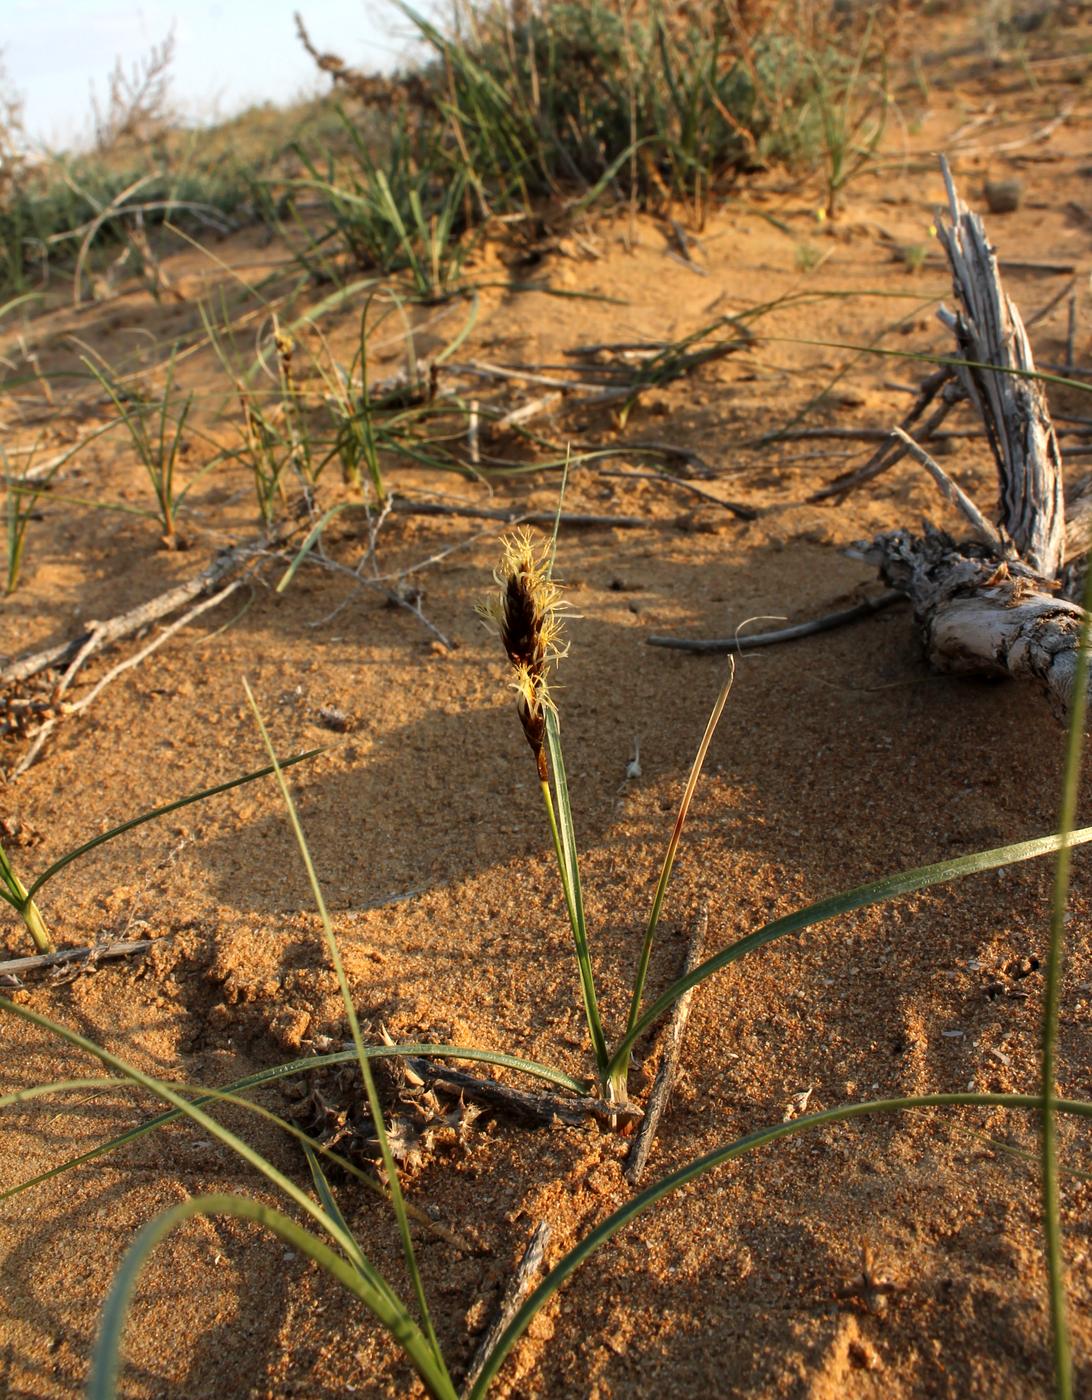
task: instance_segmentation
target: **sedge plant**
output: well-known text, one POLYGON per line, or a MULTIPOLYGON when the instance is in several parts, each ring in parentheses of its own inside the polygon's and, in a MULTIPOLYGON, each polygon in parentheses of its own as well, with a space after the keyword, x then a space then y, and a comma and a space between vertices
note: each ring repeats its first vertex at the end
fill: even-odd
MULTIPOLYGON (((281 1192, 313 1228, 308 1229, 289 1216, 255 1199, 229 1193, 211 1193, 188 1200, 152 1220, 132 1244, 108 1297, 94 1357, 88 1395, 103 1400, 116 1394, 122 1334, 140 1272, 153 1249, 180 1224, 196 1215, 224 1216, 259 1222, 292 1249, 316 1263, 367 1307, 394 1339, 434 1400, 456 1400, 458 1392, 442 1354, 424 1291, 410 1229, 411 1213, 403 1196, 370 1063, 376 1055, 413 1053, 409 1047, 366 1047, 334 933, 294 803, 248 686, 247 692, 283 796, 314 895, 331 964, 336 975, 382 1159, 391 1204, 414 1297, 413 1307, 402 1301, 350 1231, 317 1156, 326 1149, 290 1128, 303 1141, 314 1190, 314 1197, 205 1111, 209 1099, 246 1103, 233 1090, 193 1096, 193 1086, 180 1086, 156 1079, 89 1040, 27 1009, 0 999, 1 1008, 53 1033, 93 1056, 116 1075, 109 1083, 129 1082, 152 1093, 170 1108, 158 1122, 182 1115, 231 1150, 281 1192)), ((507 1056, 445 1046, 419 1046, 416 1052, 485 1059, 534 1072, 540 1068, 507 1056)), ((43 1087, 42 1092, 96 1082, 81 1080, 43 1087)), ((557 1082, 568 1078, 543 1069, 543 1076, 557 1082)), ((21 1101, 17 1094, 6 1102, 21 1101)))
MULTIPOLYGON (((150 1222, 131 1245, 106 1301, 88 1393, 95 1400, 110 1400, 116 1395, 123 1333, 139 1277, 153 1250, 179 1225, 196 1216, 225 1216, 259 1223, 297 1253, 315 1263, 370 1310, 413 1368, 430 1396, 451 1400, 459 1393, 431 1321, 410 1232, 411 1211, 400 1190, 371 1069, 375 1058, 414 1054, 481 1061, 514 1069, 577 1093, 591 1088, 554 1069, 499 1052, 445 1045, 365 1046, 323 897, 293 802, 263 728, 263 734, 310 880, 353 1039, 352 1049, 290 1062, 213 1091, 157 1079, 77 1033, 0 997, 0 1009, 50 1032, 97 1059, 112 1075, 106 1078, 79 1078, 25 1089, 0 1100, 2 1108, 54 1093, 131 1084, 155 1095, 167 1110, 73 1160, 1 1193, 6 1198, 183 1117, 236 1154, 283 1194, 307 1224, 255 1198, 215 1191, 181 1202, 150 1222), (318 1157, 337 1155, 244 1097, 256 1088, 330 1063, 359 1063, 416 1306, 406 1304, 374 1266, 348 1226, 318 1157), (207 1111, 215 1103, 235 1104, 259 1113, 302 1140, 314 1194, 307 1192, 207 1111)), ((935 1108, 995 1107, 1040 1113, 1045 1131, 1058 1113, 1092 1119, 1092 1103, 1059 1098, 1046 1075, 1040 1093, 936 1093, 847 1104, 752 1132, 679 1168, 614 1211, 560 1258, 504 1327, 473 1383, 461 1392, 470 1400, 484 1400, 503 1364, 537 1314, 605 1243, 661 1200, 730 1161, 796 1134, 874 1115, 935 1108)), ((742 952, 841 912, 979 870, 991 869, 1052 851, 1061 853, 1092 839, 1092 829, 1068 831, 1064 823, 1072 804, 1063 801, 1063 829, 1057 835, 905 873, 820 902, 763 928, 708 961, 658 999, 634 1029, 638 1032, 681 993, 742 952)), ((1058 863, 1051 963, 1059 965, 1067 867, 1058 863)), ((1057 1395, 1069 1400, 1071 1367, 1063 1328, 1056 1331, 1057 1395)), ((552 762, 548 721, 541 733, 533 720, 524 728, 537 761, 544 745, 552 762)), ((1057 1000, 1048 997, 1044 1017, 1044 1062, 1057 1030, 1057 1000)), ((1072 740, 1067 764, 1067 791, 1079 756, 1079 738, 1072 740)), ((634 1041, 631 1031, 614 1051, 615 1061, 634 1041)), ((1083 694, 1087 672, 1083 662, 1076 689, 1083 694)))
POLYGON ((7 453, 0 445, 0 461, 3 467, 3 478, 6 491, 4 508, 6 543, 6 575, 5 592, 9 597, 16 591, 20 578, 30 523, 37 517, 39 499, 49 491, 53 477, 62 463, 54 462, 46 471, 35 473, 32 462, 20 473, 13 472, 7 453))
POLYGON ((597 1068, 597 1080, 585 1081, 504 1052, 446 1044, 365 1046, 324 901, 281 767, 268 749, 282 792, 309 876, 353 1039, 352 1049, 288 1062, 213 1091, 155 1079, 78 1034, 49 1021, 31 1009, 0 1001, 0 1009, 53 1032, 115 1072, 111 1080, 70 1080, 23 1090, 0 1101, 0 1107, 48 1094, 102 1084, 133 1083, 160 1099, 166 1110, 107 1142, 2 1193, 12 1196, 183 1117, 229 1148, 283 1193, 313 1228, 253 1198, 218 1192, 187 1200, 149 1223, 131 1247, 106 1303, 89 1393, 98 1400, 115 1395, 122 1334, 141 1269, 156 1246, 178 1225, 196 1215, 225 1215, 259 1222, 364 1303, 402 1351, 430 1395, 448 1400, 458 1393, 430 1317, 410 1232, 411 1209, 401 1194, 371 1070, 372 1059, 411 1054, 485 1062, 512 1069, 579 1096, 604 1088, 624 1094, 625 1070, 635 1042, 690 988, 757 948, 838 915, 970 874, 1053 853, 1059 854, 1043 1032, 1043 1082, 1038 1094, 940 1093, 846 1104, 748 1134, 681 1167, 616 1210, 559 1260, 507 1324, 466 1395, 482 1400, 533 1318, 588 1259, 618 1232, 668 1195, 732 1160, 791 1135, 867 1116, 919 1109, 981 1106, 1037 1112, 1043 1125, 1044 1200, 1059 1397, 1072 1396, 1058 1209, 1058 1167, 1052 1132, 1057 1113, 1092 1118, 1092 1104, 1059 1098, 1054 1085, 1059 983, 1068 850, 1092 840, 1092 828, 1072 830, 1088 660, 1081 650, 1059 833, 909 871, 835 895, 776 920, 715 954, 643 1009, 643 986, 655 929, 690 798, 728 690, 722 689, 698 754, 666 853, 641 954, 625 1033, 609 1050, 598 1014, 556 712, 548 691, 547 672, 563 655, 560 590, 552 578, 552 552, 525 534, 509 540, 499 576, 502 595, 490 607, 516 671, 517 704, 545 800, 573 930, 597 1068), (317 1156, 330 1151, 245 1098, 257 1088, 321 1066, 355 1060, 359 1064, 414 1298, 412 1307, 400 1299, 350 1231, 317 1156), (214 1118, 208 1107, 219 1102, 240 1104, 278 1123, 303 1143, 315 1195, 307 1192, 214 1118))
POLYGON ((223 333, 218 332, 207 309, 202 305, 201 316, 208 340, 233 386, 241 411, 241 445, 230 454, 246 466, 251 473, 262 528, 269 532, 285 499, 284 476, 292 462, 293 448, 280 423, 275 420, 275 411, 264 407, 245 377, 236 371, 223 333))
POLYGON ((498 590, 479 611, 497 633, 515 673, 518 715, 533 756, 554 847, 575 952, 583 1006, 599 1091, 612 1102, 625 1100, 627 1075, 635 1045, 672 1008, 680 996, 726 966, 774 940, 839 915, 952 879, 1066 849, 1092 840, 1092 827, 1071 832, 1071 821, 1057 834, 974 854, 904 872, 848 890, 781 917, 708 958, 646 1006, 644 996, 651 953, 681 836, 703 763, 732 683, 731 671, 717 697, 691 770, 665 853, 637 963, 624 1031, 613 1045, 608 1044, 596 990, 569 793, 566 780, 558 712, 550 692, 548 675, 568 650, 561 633, 565 602, 552 574, 554 547, 523 529, 505 540, 502 561, 495 575, 498 590))
POLYGON ((10 596, 18 587, 25 555, 29 525, 38 518, 39 501, 50 493, 58 474, 83 447, 115 426, 115 422, 109 422, 92 430, 65 451, 44 463, 36 463, 37 443, 30 451, 28 460, 20 471, 13 471, 5 449, 0 444, 0 461, 6 493, 4 510, 6 543, 6 572, 5 593, 10 596))
POLYGON ((0 999, 1 1009, 54 1033, 116 1072, 112 1080, 70 1080, 23 1090, 0 1101, 0 1107, 54 1092, 128 1082, 150 1091, 167 1110, 88 1152, 0 1193, 7 1198, 183 1117, 237 1153, 284 1194, 321 1234, 259 1200, 217 1192, 183 1202, 147 1225, 128 1253, 106 1304, 89 1393, 100 1400, 115 1395, 122 1333, 139 1275, 152 1250, 180 1223, 196 1215, 224 1215, 257 1221, 347 1289, 376 1317, 416 1371, 428 1394, 448 1400, 458 1393, 432 1324, 410 1233, 411 1211, 400 1191, 369 1062, 379 1057, 411 1054, 485 1062, 516 1070, 574 1094, 605 1088, 624 1093, 624 1073, 634 1044, 685 992, 750 952, 839 915, 968 875, 1053 853, 1058 855, 1042 1033, 1042 1082, 1038 1093, 937 1093, 850 1103, 753 1132, 688 1163, 634 1197, 595 1227, 557 1262, 504 1328, 473 1384, 463 1392, 472 1400, 482 1400, 533 1318, 600 1247, 659 1201, 726 1163, 790 1136, 868 1116, 934 1108, 993 1107, 1038 1113, 1042 1125, 1043 1195, 1057 1396, 1072 1397, 1072 1367, 1066 1325, 1054 1120, 1059 1113, 1092 1119, 1092 1104, 1058 1097, 1056 1046, 1069 851, 1092 840, 1092 828, 1073 829, 1087 678, 1087 622, 1076 676, 1060 828, 1055 834, 907 871, 834 895, 773 921, 712 956, 643 1008, 643 986, 655 927, 687 807, 728 688, 721 691, 693 769, 663 865, 641 954, 626 1031, 608 1050, 595 995, 556 712, 548 692, 547 673, 563 653, 560 591, 552 578, 552 551, 521 534, 508 542, 499 577, 502 595, 487 610, 501 631, 516 674, 517 703, 548 811, 573 930, 598 1078, 588 1082, 503 1052, 448 1045, 364 1046, 334 935, 292 799, 270 751, 314 893, 353 1039, 352 1049, 282 1064, 214 1091, 155 1079, 76 1033, 0 999), (278 1121, 242 1096, 257 1088, 328 1064, 358 1061, 387 1179, 415 1305, 404 1304, 352 1235, 316 1155, 330 1151, 283 1122, 304 1147, 315 1196, 311 1196, 205 1110, 214 1102, 239 1103, 278 1121))
POLYGON ((325 343, 325 360, 317 362, 326 390, 326 401, 333 419, 335 431, 333 453, 339 461, 344 484, 356 493, 362 492, 365 472, 371 482, 377 503, 381 506, 388 500, 380 463, 376 418, 370 390, 367 358, 368 344, 368 319, 374 296, 369 296, 361 313, 356 350, 347 368, 337 361, 329 345, 325 343), (358 382, 360 387, 358 397, 355 389, 358 382))
MULTIPOLYGON (((529 530, 521 529, 504 540, 502 561, 495 575, 498 590, 478 611, 495 631, 515 672, 518 717, 532 752, 553 843, 576 954, 584 1012, 602 1092, 612 1101, 625 1101, 632 1042, 621 1057, 611 1054, 600 1014, 590 951, 571 806, 564 765, 557 708, 550 692, 549 674, 566 653, 567 645, 562 639, 562 619, 566 605, 553 575, 554 541, 537 542, 529 530)), ((627 1035, 637 1025, 654 940, 682 833, 704 761, 732 685, 732 666, 716 701, 692 767, 661 868, 638 963, 627 1023, 627 1035)))
POLYGON ((175 355, 173 351, 167 365, 164 388, 158 399, 143 396, 125 387, 105 363, 101 367, 85 356, 83 362, 109 396, 128 432, 138 458, 147 475, 153 491, 163 544, 168 548, 176 548, 178 543, 176 523, 178 510, 190 486, 179 487, 176 481, 176 469, 182 446, 185 427, 193 401, 192 392, 182 398, 180 405, 175 404, 174 381, 175 355))

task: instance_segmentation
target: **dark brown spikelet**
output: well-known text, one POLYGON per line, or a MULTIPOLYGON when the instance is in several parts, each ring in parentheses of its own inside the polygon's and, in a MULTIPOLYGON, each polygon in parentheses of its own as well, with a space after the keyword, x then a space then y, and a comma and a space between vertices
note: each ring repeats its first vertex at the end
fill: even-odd
POLYGON ((563 605, 559 590, 549 574, 549 546, 537 544, 529 531, 521 530, 504 540, 504 554, 500 568, 494 574, 500 591, 478 610, 498 635, 516 672, 517 708, 524 732, 534 753, 541 781, 548 778, 545 751, 546 714, 554 706, 548 690, 548 671, 564 653, 559 612, 563 605))

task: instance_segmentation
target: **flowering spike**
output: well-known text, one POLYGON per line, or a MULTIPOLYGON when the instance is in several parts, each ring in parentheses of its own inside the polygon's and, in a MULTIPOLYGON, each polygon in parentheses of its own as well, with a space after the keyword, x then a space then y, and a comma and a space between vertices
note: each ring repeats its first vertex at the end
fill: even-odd
POLYGON ((538 543, 530 531, 524 527, 504 539, 502 562, 493 575, 499 590, 477 609, 487 624, 498 634, 516 673, 517 708, 525 734, 535 756, 541 780, 546 781, 545 728, 547 711, 556 709, 548 689, 548 672, 567 652, 567 644, 562 642, 560 613, 565 606, 559 589, 550 574, 550 552, 548 542, 538 543))

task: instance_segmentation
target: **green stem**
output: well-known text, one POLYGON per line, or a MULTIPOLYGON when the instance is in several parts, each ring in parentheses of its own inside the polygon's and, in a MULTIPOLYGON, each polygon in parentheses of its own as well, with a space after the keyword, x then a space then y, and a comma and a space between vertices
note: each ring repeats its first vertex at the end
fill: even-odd
POLYGON ((441 1348, 435 1331, 413 1245, 398 1172, 388 1141, 382 1109, 345 970, 324 897, 296 809, 263 719, 246 678, 242 684, 279 784, 289 820, 299 848, 319 915, 327 948, 342 996, 344 1007, 381 1153, 393 1210, 401 1239, 405 1263, 418 1303, 424 1333, 436 1363, 446 1373, 441 1348))
MULTIPOLYGON (((1071 864, 1071 849, 1064 845, 1058 853, 1051 909, 1050 936, 1045 973, 1041 1067, 1042 1086, 1041 1153, 1043 1225, 1056 1390, 1059 1400, 1073 1400, 1072 1360, 1067 1315, 1064 1250, 1061 1226, 1055 1099, 1057 1072, 1057 1041, 1064 954, 1065 919, 1071 864)), ((1087 572, 1084 593, 1084 615, 1074 674, 1058 827, 1063 838, 1074 828, 1076 814, 1087 706, 1089 634, 1092 623, 1092 572, 1087 572)))
POLYGON ((30 934, 39 953, 49 953, 54 951, 54 944, 46 924, 33 898, 33 888, 29 893, 13 869, 5 851, 0 846, 0 881, 7 888, 1 897, 16 910, 30 934))
POLYGON ((96 1343, 88 1389, 89 1400, 111 1400, 116 1394, 122 1333, 139 1276, 149 1255, 176 1227, 191 1217, 224 1215, 251 1220, 267 1228, 292 1249, 308 1257, 365 1304, 404 1353, 433 1400, 456 1400, 457 1393, 443 1364, 433 1354, 428 1341, 397 1302, 353 1265, 351 1249, 346 1259, 282 1213, 257 1200, 219 1193, 192 1198, 167 1210, 145 1226, 129 1249, 106 1302, 100 1334, 96 1343))
MULTIPOLYGON (((606 1092, 610 1094, 610 1081, 607 1072, 609 1053, 599 1013, 590 956, 587 943, 586 926, 578 874, 575 870, 575 851, 572 862, 575 881, 571 878, 548 780, 542 779, 540 784, 552 835, 575 947, 587 1025, 592 1043, 601 1084, 606 1092)), ((555 781, 559 770, 556 761, 554 765, 555 781)))
POLYGON ((633 1030, 624 1035, 615 1049, 607 1071, 611 1072, 624 1063, 635 1041, 668 1010, 688 988, 697 986, 717 971, 778 938, 800 932, 830 918, 952 880, 1017 863, 1092 841, 1092 826, 1061 835, 1053 834, 902 872, 828 897, 780 918, 721 950, 668 987, 640 1018, 633 1030))
POLYGON ((49 953, 54 951, 55 946, 47 926, 36 904, 33 899, 28 898, 21 911, 21 915, 39 953, 49 953))
MULTIPOLYGON (((402 1045, 365 1046, 368 1060, 392 1057, 415 1056, 462 1059, 512 1069, 532 1076, 581 1096, 591 1094, 596 1086, 590 1081, 576 1080, 553 1068, 497 1052, 469 1047, 418 1043, 402 1045)), ((182 1117, 180 1109, 169 1109, 140 1123, 109 1140, 17 1184, 0 1189, 0 1203, 24 1190, 41 1184, 73 1168, 84 1165, 182 1117)), ((265 1069, 232 1082, 194 1100, 196 1106, 201 1107, 226 1093, 239 1093, 332 1065, 355 1061, 357 1052, 352 1049, 314 1056, 265 1069)), ((0 1014, 9 1009, 4 999, 0 997, 0 1014)))

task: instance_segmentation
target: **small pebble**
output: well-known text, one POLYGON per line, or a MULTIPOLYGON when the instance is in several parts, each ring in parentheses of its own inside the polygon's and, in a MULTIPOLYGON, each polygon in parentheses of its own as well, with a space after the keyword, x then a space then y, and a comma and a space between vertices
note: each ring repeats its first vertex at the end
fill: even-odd
POLYGON ((1022 200, 1024 185, 1018 177, 999 180, 986 180, 984 187, 984 195, 990 212, 996 214, 1010 213, 1018 209, 1022 200))

